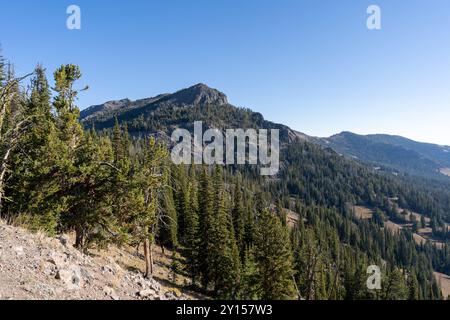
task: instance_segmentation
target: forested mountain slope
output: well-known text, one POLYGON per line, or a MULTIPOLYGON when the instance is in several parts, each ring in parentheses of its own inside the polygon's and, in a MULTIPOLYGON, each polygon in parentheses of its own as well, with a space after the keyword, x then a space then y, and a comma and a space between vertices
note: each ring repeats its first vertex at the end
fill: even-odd
POLYGON ((122 124, 127 124, 129 132, 134 135, 143 135, 160 131, 168 132, 176 128, 183 128, 192 129, 193 121, 203 121, 209 126, 221 128, 276 128, 281 129, 282 141, 292 141, 297 138, 332 149, 338 153, 346 156, 351 159, 362 161, 390 172, 403 173, 450 182, 450 147, 418 142, 401 137, 380 134, 363 136, 349 132, 345 132, 326 138, 318 138, 294 131, 285 126, 275 124, 263 119, 262 115, 245 108, 237 108, 229 104, 226 95, 203 84, 199 84, 172 94, 162 94, 157 97, 132 101, 128 99, 107 102, 101 105, 93 106, 82 111, 80 118, 87 129, 94 125, 96 129, 112 128, 116 115, 122 124))
POLYGON ((404 172, 415 175, 449 181, 446 169, 450 167, 450 147, 418 142, 398 136, 382 135, 380 134, 363 136, 348 132, 344 132, 327 138, 316 138, 314 141, 324 146, 332 148, 336 151, 349 157, 371 163, 376 166, 381 166, 399 172, 404 172))
POLYGON ((172 94, 164 94, 154 98, 140 100, 133 102, 126 100, 108 102, 102 105, 91 107, 81 112, 80 119, 86 129, 93 127, 97 130, 110 129, 114 126, 116 117, 121 125, 126 125, 130 134, 134 136, 142 136, 162 131, 169 135, 175 128, 184 128, 193 131, 194 121, 203 121, 206 128, 219 128, 223 129, 236 128, 251 129, 267 128, 280 129, 280 138, 285 142, 299 135, 285 126, 266 121, 262 115, 245 108, 238 108, 228 103, 227 97, 216 89, 212 89, 203 84, 199 84, 172 94))
MULTIPOLYGON (((329 146, 322 145, 316 139, 294 131, 285 126, 274 124, 248 109, 237 108, 226 103, 226 99, 210 99, 205 103, 197 103, 202 99, 192 99, 198 94, 202 95, 204 90, 212 90, 211 96, 218 96, 217 91, 203 86, 199 92, 197 86, 185 90, 191 91, 190 100, 181 101, 164 94, 163 101, 158 101, 136 108, 103 113, 99 118, 92 117, 88 120, 82 120, 86 128, 93 126, 110 132, 109 128, 114 124, 114 117, 136 137, 140 137, 157 132, 163 132, 169 136, 172 130, 179 127, 191 129, 194 121, 204 121, 206 127, 215 127, 223 130, 229 128, 281 128, 282 152, 282 168, 276 179, 261 178, 254 167, 232 167, 226 169, 227 176, 233 177, 240 171, 243 183, 248 185, 247 206, 273 207, 281 217, 289 211, 298 213, 299 234, 294 233, 293 237, 299 237, 304 250, 320 250, 314 254, 323 264, 322 268, 353 269, 357 266, 330 265, 340 255, 353 256, 358 260, 386 262, 403 270, 411 270, 419 280, 422 290, 432 278, 433 270, 450 273, 450 268, 448 251, 439 249, 430 242, 421 247, 415 243, 412 231, 406 228, 400 235, 393 234, 385 227, 388 221, 406 223, 409 215, 399 212, 398 207, 407 212, 417 212, 429 218, 433 236, 443 242, 448 241, 449 235, 445 230, 449 221, 450 203, 450 184, 404 175, 395 175, 340 155, 329 146), (354 205, 363 205, 376 212, 371 220, 360 221, 353 216, 354 205), (251 199, 251 193, 258 195, 256 205, 251 199), (305 239, 308 233, 303 228, 311 231, 312 239, 305 239), (333 245, 342 249, 332 250, 333 245), (317 249, 324 246, 328 249, 317 249)), ((401 158, 410 151, 405 150, 398 154, 397 146, 384 147, 384 153, 390 157, 400 156, 397 161, 401 164, 401 158)), ((302 261, 303 257, 298 257, 297 267, 307 268, 309 262, 302 261)), ((310 284, 310 280, 303 278, 298 268, 299 283, 310 284)), ((337 288, 327 284, 328 291, 324 295, 336 293, 337 288)), ((358 292, 352 298, 358 295, 370 297, 370 293, 358 292)), ((373 149, 374 154, 378 154, 380 150, 373 149)), ((348 290, 345 297, 350 298, 348 290)), ((420 293, 424 298, 427 293, 420 293)))
MULTIPOLYGON (((111 111, 109 105, 120 105, 120 102, 109 102, 100 106, 95 106, 83 111, 80 118, 86 129, 93 127, 97 130, 112 129, 116 118, 122 126, 126 126, 129 133, 138 137, 161 132, 169 136, 175 128, 186 128, 192 131, 194 121, 203 121, 206 128, 212 127, 224 130, 229 128, 280 129, 280 135, 283 146, 282 154, 284 162, 281 179, 294 195, 303 195, 305 202, 344 207, 345 202, 365 202, 372 205, 377 198, 400 197, 402 207, 422 212, 427 215, 446 216, 450 211, 450 183, 440 182, 403 175, 397 177, 381 172, 375 168, 341 157, 337 152, 341 151, 348 156, 358 144, 367 162, 396 163, 399 167, 407 168, 414 159, 411 155, 418 157, 420 149, 422 157, 418 167, 429 169, 433 165, 436 169, 436 163, 424 158, 429 149, 435 151, 428 154, 430 159, 437 158, 439 154, 437 146, 420 144, 403 138, 379 135, 367 137, 360 136, 350 133, 344 133, 322 141, 295 131, 285 126, 265 120, 262 115, 245 108, 238 108, 228 104, 226 96, 222 93, 203 84, 199 84, 172 94, 163 94, 158 97, 130 102, 111 111), (303 172, 301 177, 289 177, 288 171, 303 172), (318 186, 308 182, 315 174, 320 182, 318 186), (340 196, 330 194, 327 190, 333 188, 339 192, 340 196), (384 155, 394 160, 375 160, 375 156, 381 159, 384 155), (316 195, 306 194, 305 189, 315 190, 316 195), (414 187, 409 183, 412 178, 415 182, 414 187), (346 141, 341 143, 330 143, 339 140, 346 141), (374 142, 369 145, 366 139, 374 142), (349 147, 339 147, 335 145, 344 145, 349 147), (330 144, 323 145, 323 141, 330 144)), ((442 167, 446 165, 447 158, 443 155, 440 159, 442 167)))

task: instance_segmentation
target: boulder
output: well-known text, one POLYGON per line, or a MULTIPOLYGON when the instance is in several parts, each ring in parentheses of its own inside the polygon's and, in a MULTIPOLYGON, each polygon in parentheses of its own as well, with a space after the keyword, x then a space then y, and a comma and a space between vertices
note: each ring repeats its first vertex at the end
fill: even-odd
POLYGON ((109 297, 113 300, 120 300, 119 296, 117 294, 113 288, 107 286, 107 287, 104 288, 103 291, 104 294, 109 297))
POLYGON ((60 253, 55 252, 51 252, 50 255, 50 257, 48 261, 53 264, 59 269, 60 268, 64 268, 67 264, 67 257, 64 255, 60 253))
POLYGON ((83 284, 83 279, 82 279, 80 267, 76 265, 68 265, 70 266, 64 268, 60 268, 57 273, 56 278, 62 281, 67 289, 70 290, 78 290, 82 288, 83 284))

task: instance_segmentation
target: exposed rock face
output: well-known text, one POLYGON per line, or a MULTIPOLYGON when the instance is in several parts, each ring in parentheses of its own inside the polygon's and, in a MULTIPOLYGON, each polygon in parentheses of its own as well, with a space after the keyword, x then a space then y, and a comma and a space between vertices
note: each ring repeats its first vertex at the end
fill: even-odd
POLYGON ((210 88, 204 84, 198 84, 191 87, 177 92, 172 95, 167 97, 167 101, 173 103, 188 105, 205 105, 212 104, 220 106, 228 103, 227 96, 223 93, 215 89, 210 88))
POLYGON ((107 115, 118 114, 141 108, 156 108, 162 105, 193 106, 199 106, 211 104, 218 106, 228 104, 227 96, 223 93, 204 84, 198 84, 189 88, 181 90, 172 94, 161 94, 155 97, 142 99, 134 101, 127 99, 106 102, 104 104, 92 106, 82 111, 81 112, 80 117, 81 121, 85 122, 97 117, 101 117, 107 115))
POLYGON ((137 138, 153 136, 164 142, 171 143, 170 137, 174 130, 178 128, 186 129, 193 132, 193 121, 202 121, 205 128, 217 128, 223 130, 235 128, 272 129, 280 129, 280 140, 281 144, 290 143, 297 140, 309 140, 308 136, 292 130, 286 126, 265 120, 262 114, 243 108, 239 108, 229 104, 227 97, 224 93, 200 83, 172 94, 163 94, 156 97, 129 102, 116 109, 112 112, 108 111, 111 105, 122 105, 118 103, 105 103, 103 108, 94 106, 82 112, 80 119, 86 130, 94 127, 98 130, 111 129, 115 124, 116 117, 119 122, 127 125, 131 135, 137 138))
POLYGON ((93 106, 87 109, 82 111, 80 115, 82 119, 88 119, 93 116, 97 116, 105 113, 112 112, 126 107, 132 102, 128 99, 121 99, 123 100, 111 101, 107 102, 101 105, 99 105, 93 106))
POLYGON ((147 280, 137 271, 129 271, 123 268, 107 255, 86 256, 71 246, 71 240, 64 236, 57 239, 49 238, 41 234, 32 234, 25 230, 7 225, 0 220, 0 299, 37 300, 65 300, 70 299, 101 300, 115 300, 144 299, 149 300, 186 299, 186 296, 173 294, 172 289, 164 288, 155 280, 147 280))

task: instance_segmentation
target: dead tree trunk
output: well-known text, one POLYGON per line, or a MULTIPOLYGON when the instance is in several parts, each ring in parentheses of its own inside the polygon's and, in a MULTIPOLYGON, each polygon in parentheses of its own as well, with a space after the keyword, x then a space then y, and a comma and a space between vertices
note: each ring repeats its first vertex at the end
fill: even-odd
POLYGON ((14 96, 18 94, 17 88, 20 82, 32 75, 31 73, 25 76, 18 78, 10 78, 4 86, 0 88, 0 143, 5 153, 2 156, 0 168, 0 219, 2 216, 2 208, 5 192, 5 184, 7 177, 8 166, 11 154, 16 146, 17 141, 22 133, 22 131, 27 124, 29 115, 25 114, 24 110, 19 109, 12 113, 12 115, 8 115, 8 110, 11 111, 11 103, 13 102, 14 96), (6 128, 3 128, 7 120, 6 117, 10 118, 11 125, 9 130, 3 131, 6 128))
POLYGON ((153 243, 150 243, 149 246, 150 265, 150 273, 152 277, 154 272, 154 267, 153 250, 153 243))
POLYGON ((316 266, 318 261, 318 257, 315 255, 310 253, 310 263, 308 267, 307 276, 308 281, 307 290, 307 300, 313 300, 315 291, 315 284, 316 266))
POLYGON ((83 249, 84 245, 84 233, 82 229, 80 228, 76 228, 75 233, 76 231, 76 236, 75 247, 78 249, 83 249))
MULTIPOLYGON (((11 138, 11 139, 3 157, 1 160, 0 173, 0 218, 2 217, 2 213, 3 201, 5 193, 5 185, 8 169, 9 161, 14 148, 16 147, 16 143, 18 139, 19 138, 15 136, 11 138)), ((14 134, 19 131, 20 127, 21 127, 22 123, 19 123, 15 129, 15 130, 14 134)))
POLYGON ((5 181, 7 170, 7 164, 12 150, 11 146, 6 152, 2 160, 0 171, 0 218, 2 218, 2 212, 4 193, 5 181))
POLYGON ((146 266, 145 273, 144 277, 148 279, 152 277, 153 273, 153 259, 152 246, 149 239, 146 239, 144 242, 144 255, 146 266))

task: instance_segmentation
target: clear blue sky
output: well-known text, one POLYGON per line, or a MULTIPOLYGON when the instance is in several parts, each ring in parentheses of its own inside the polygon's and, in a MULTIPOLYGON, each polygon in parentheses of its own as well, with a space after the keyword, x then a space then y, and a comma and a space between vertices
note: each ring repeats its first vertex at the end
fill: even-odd
POLYGON ((81 65, 84 75, 81 85, 88 84, 92 88, 80 97, 79 104, 81 108, 111 100, 126 97, 136 99, 174 91, 202 82, 225 92, 233 104, 252 108, 271 120, 285 124, 311 135, 326 136, 346 130, 361 133, 386 133, 403 135, 418 140, 450 145, 450 0, 343 0, 339 1, 323 0, 135 0, 124 1, 90 0, 55 1, 15 0, 3 5, 0 14, 0 40, 5 55, 15 63, 18 73, 27 73, 39 61, 51 70, 63 63, 75 63, 81 65), (66 7, 71 4, 80 5, 82 12, 82 31, 69 31, 66 27, 66 7), (366 27, 366 9, 372 3, 382 8, 382 31, 369 31, 366 27))

